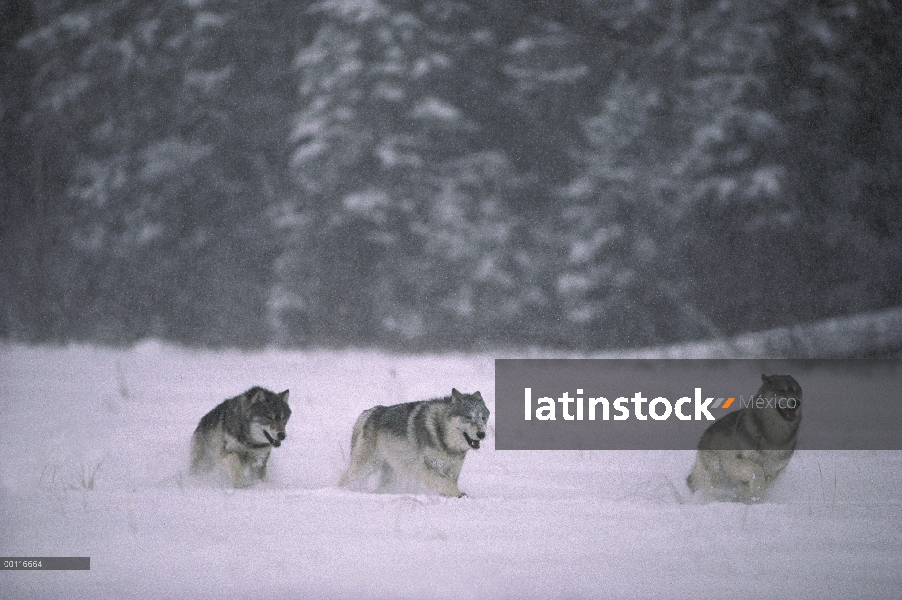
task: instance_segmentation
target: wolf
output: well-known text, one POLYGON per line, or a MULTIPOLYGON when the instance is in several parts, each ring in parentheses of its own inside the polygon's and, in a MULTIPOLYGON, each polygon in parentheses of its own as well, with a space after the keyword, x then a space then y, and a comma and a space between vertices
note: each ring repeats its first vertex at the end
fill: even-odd
POLYGON ((192 437, 190 464, 190 471, 193 475, 214 470, 217 464, 225 468, 233 486, 237 488, 246 487, 256 480, 265 481, 267 462, 272 448, 279 447, 286 438, 285 426, 292 412, 288 405, 289 389, 277 394, 260 387, 253 387, 242 394, 222 402, 202 418, 192 437))
POLYGON ((707 497, 717 497, 749 503, 760 500, 766 490, 788 464, 795 450, 801 417, 802 390, 798 382, 790 375, 762 375, 762 384, 748 406, 724 416, 709 427, 699 441, 696 462, 686 482, 691 491, 701 493, 707 497))
POLYGON ((416 480, 443 496, 454 497, 467 496, 458 487, 458 479, 468 449, 478 450, 486 434, 486 426, 490 413, 479 391, 466 395, 453 388, 449 397, 386 406, 376 406, 364 411, 355 422, 352 435, 350 465, 340 479, 339 486, 345 486, 351 481, 371 472, 380 472, 380 488, 388 485, 397 472, 416 480))

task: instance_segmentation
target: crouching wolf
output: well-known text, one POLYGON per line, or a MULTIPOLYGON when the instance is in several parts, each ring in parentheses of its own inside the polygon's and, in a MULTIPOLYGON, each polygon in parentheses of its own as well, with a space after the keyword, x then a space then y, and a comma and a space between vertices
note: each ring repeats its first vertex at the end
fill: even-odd
POLYGON ((464 394, 453 388, 450 396, 438 399, 375 407, 364 411, 356 421, 352 435, 350 465, 339 481, 339 485, 343 486, 367 473, 380 472, 380 487, 388 485, 397 471, 420 482, 430 489, 444 496, 461 497, 467 495, 458 488, 457 482, 467 450, 479 449, 490 413, 480 393, 464 394))
POLYGON ((700 438, 695 466, 686 480, 692 492, 698 491, 706 496, 732 500, 740 499, 746 503, 757 501, 787 465, 794 453, 801 416, 802 391, 798 382, 790 375, 762 375, 762 385, 747 407, 728 414, 711 425, 700 438))
POLYGON ((277 394, 260 387, 254 387, 238 396, 224 401, 207 413, 200 421, 192 437, 190 472, 195 475, 201 472, 214 470, 218 464, 225 468, 234 487, 245 487, 257 480, 265 480, 267 463, 272 447, 279 447, 286 436, 285 427, 291 413, 287 402, 289 390, 277 394))

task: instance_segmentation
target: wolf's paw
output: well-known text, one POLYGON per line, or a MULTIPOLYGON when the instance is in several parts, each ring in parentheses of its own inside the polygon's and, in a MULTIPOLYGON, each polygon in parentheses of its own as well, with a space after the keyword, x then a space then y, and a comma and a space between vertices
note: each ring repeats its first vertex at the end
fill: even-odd
POLYGON ((467 497, 467 494, 464 492, 462 491, 461 490, 457 496, 457 498, 462 498, 467 497))
POLYGON ((751 486, 741 489, 739 494, 741 502, 748 504, 754 504, 762 500, 763 496, 763 488, 759 486, 751 486))
POLYGON ((245 477, 238 478, 232 478, 231 483, 233 489, 246 489, 252 485, 252 481, 245 477))

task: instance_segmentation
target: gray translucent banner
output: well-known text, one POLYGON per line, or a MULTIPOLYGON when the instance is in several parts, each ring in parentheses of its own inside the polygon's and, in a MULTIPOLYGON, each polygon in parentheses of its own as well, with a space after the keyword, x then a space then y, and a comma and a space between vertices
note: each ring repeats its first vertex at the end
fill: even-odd
POLYGON ((715 422, 736 411, 745 411, 718 426, 720 449, 785 449, 788 433, 795 433, 796 449, 827 450, 902 450, 902 362, 895 360, 800 360, 552 359, 496 359, 495 364, 495 447, 500 450, 694 450, 705 431, 715 422), (757 398, 763 375, 790 375, 801 387, 801 398, 795 398, 791 386, 772 393, 770 398, 757 398))
POLYGON ((0 570, 90 570, 90 557, 0 557, 0 570))

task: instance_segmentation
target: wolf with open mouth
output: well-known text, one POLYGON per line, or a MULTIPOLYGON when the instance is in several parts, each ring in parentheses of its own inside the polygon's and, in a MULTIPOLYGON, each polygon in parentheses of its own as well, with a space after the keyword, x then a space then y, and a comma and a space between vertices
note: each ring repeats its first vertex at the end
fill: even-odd
POLYGON ((458 488, 457 482, 468 450, 478 450, 486 435, 486 426, 490 413, 479 391, 471 394, 464 394, 453 388, 449 397, 387 406, 377 406, 364 411, 357 420, 352 433, 350 465, 338 484, 344 486, 354 480, 360 480, 373 473, 380 473, 379 488, 386 488, 398 472, 420 482, 433 491, 448 497, 461 497, 467 495, 458 488))
POLYGON ((272 448, 278 448, 286 438, 285 426, 292 412, 287 403, 289 390, 277 394, 260 387, 254 387, 239 396, 223 401, 202 418, 192 437, 190 470, 193 475, 214 470, 218 464, 229 474, 230 482, 236 488, 245 487, 256 481, 265 480, 267 463, 272 448))
POLYGON ((709 427, 699 441, 696 462, 686 481, 691 491, 697 492, 709 499, 741 500, 748 503, 757 501, 788 464, 795 450, 801 418, 802 391, 798 382, 790 375, 762 375, 762 386, 749 402, 749 406, 727 414, 709 427))

